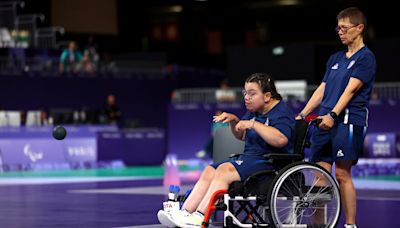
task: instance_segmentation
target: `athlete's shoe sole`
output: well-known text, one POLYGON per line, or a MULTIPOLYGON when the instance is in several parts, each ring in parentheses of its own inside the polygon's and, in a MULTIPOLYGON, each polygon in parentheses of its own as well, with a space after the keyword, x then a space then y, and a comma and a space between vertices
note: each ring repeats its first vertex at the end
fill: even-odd
POLYGON ((171 219, 171 214, 168 212, 163 211, 165 210, 159 210, 157 214, 158 219, 161 224, 170 228, 176 227, 175 222, 174 224, 172 220, 171 219))

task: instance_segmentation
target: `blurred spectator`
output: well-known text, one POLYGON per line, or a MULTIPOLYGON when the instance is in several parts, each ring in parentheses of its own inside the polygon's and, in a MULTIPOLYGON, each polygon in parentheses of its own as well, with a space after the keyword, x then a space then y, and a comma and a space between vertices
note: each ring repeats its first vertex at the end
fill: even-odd
POLYGON ((68 43, 68 48, 63 51, 60 57, 60 65, 59 67, 60 73, 72 73, 76 74, 77 73, 81 70, 82 66, 82 62, 83 58, 82 53, 78 50, 76 42, 72 41, 68 43))
POLYGON ((106 102, 106 106, 104 110, 104 114, 105 114, 107 120, 105 121, 109 124, 118 124, 119 121, 121 117, 121 112, 119 108, 116 104, 116 99, 115 95, 111 94, 110 93, 107 97, 106 102))
POLYGON ((43 110, 40 110, 40 119, 41 125, 45 125, 43 126, 49 125, 48 116, 47 112, 43 110))
POLYGON ((94 73, 96 70, 97 72, 99 61, 99 55, 97 49, 98 49, 98 45, 95 43, 93 35, 88 38, 88 43, 86 47, 85 47, 83 59, 83 68, 86 73, 94 73))
POLYGON ((235 102, 236 98, 236 95, 234 91, 229 87, 228 80, 226 79, 221 82, 220 87, 221 88, 217 89, 215 95, 217 103, 218 102, 235 102))
POLYGON ((96 70, 97 69, 95 64, 94 63, 91 59, 89 52, 86 50, 85 49, 82 61, 82 67, 85 73, 93 74, 96 70))

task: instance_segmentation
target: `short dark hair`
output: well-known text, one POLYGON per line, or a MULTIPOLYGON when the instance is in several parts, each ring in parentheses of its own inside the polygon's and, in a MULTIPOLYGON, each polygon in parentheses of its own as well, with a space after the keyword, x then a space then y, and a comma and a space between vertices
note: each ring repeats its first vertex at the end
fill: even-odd
POLYGON ((251 82, 255 83, 259 85, 263 93, 269 92, 271 93, 271 97, 277 100, 282 100, 282 96, 278 93, 276 89, 275 84, 271 76, 265 73, 254 73, 247 78, 245 82, 247 83, 251 83, 251 82))
POLYGON ((359 8, 355 7, 349 7, 351 8, 347 8, 339 12, 337 16, 337 20, 339 21, 340 19, 349 18, 350 22, 355 25, 361 24, 365 25, 364 26, 365 29, 367 25, 367 21, 366 18, 364 14, 359 8))

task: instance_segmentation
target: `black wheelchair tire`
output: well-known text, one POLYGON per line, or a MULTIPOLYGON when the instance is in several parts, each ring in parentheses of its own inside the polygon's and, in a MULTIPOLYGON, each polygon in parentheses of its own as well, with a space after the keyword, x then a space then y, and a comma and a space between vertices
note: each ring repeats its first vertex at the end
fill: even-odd
MULTIPOLYGON (((273 199, 272 201, 272 196, 275 186, 282 176, 284 174, 289 170, 297 166, 306 166, 315 167, 319 169, 327 174, 333 178, 331 174, 324 168, 321 166, 317 164, 303 161, 299 161, 291 164, 285 167, 281 170, 279 172, 273 179, 269 188, 268 195, 267 200, 268 198, 269 212, 270 213, 267 213, 269 221, 270 221, 270 227, 277 228, 279 228, 278 224, 275 224, 273 216, 272 205, 273 199)), ((340 191, 337 192, 337 193, 339 197, 339 201, 338 203, 339 207, 338 216, 336 220, 330 227, 336 227, 337 224, 340 219, 341 209, 340 195, 340 191)), ((338 190, 340 189, 339 188, 336 182, 334 180, 334 187, 338 190)))

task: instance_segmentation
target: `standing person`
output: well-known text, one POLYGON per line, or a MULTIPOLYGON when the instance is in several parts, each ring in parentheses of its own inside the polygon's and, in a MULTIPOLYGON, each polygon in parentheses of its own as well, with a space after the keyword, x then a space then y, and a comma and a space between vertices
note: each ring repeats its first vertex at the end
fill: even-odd
POLYGON ((232 158, 225 161, 207 166, 184 204, 181 210, 166 212, 161 209, 158 213, 159 221, 164 225, 171 227, 201 227, 206 210, 213 193, 218 190, 227 189, 232 182, 237 181, 244 180, 252 174, 262 170, 272 170, 273 167, 271 163, 263 158, 263 154, 274 153, 293 153, 293 145, 295 122, 293 113, 286 105, 281 96, 276 90, 273 80, 267 74, 259 73, 250 75, 246 80, 243 93, 246 107, 248 111, 240 120, 236 115, 224 112, 218 116, 214 116, 214 122, 218 122, 229 123, 232 132, 236 138, 245 141, 245 146, 243 154, 238 157, 232 158))
POLYGON ((84 72, 92 74, 98 70, 99 58, 98 50, 98 46, 97 43, 96 43, 93 35, 90 35, 88 39, 88 43, 84 50, 83 55, 83 60, 82 60, 84 72))
POLYGON ((338 25, 336 30, 342 43, 347 46, 347 50, 337 52, 330 57, 326 66, 326 72, 322 81, 304 108, 296 118, 304 118, 320 105, 318 117, 321 121, 311 140, 312 145, 310 161, 316 162, 331 172, 333 163, 335 163, 335 174, 339 184, 346 221, 345 228, 356 228, 356 193, 351 174, 351 169, 357 162, 362 150, 367 127, 368 113, 367 107, 375 79, 376 69, 376 63, 374 55, 369 48, 365 46, 363 39, 366 27, 366 18, 358 8, 352 7, 342 10, 337 16, 338 25))
POLYGON ((64 50, 61 54, 60 58, 60 62, 59 69, 60 73, 66 73, 64 72, 71 73, 75 73, 73 74, 79 73, 79 70, 80 72, 82 65, 81 67, 83 57, 82 53, 79 51, 77 45, 75 41, 70 41, 68 45, 68 48, 64 50))
POLYGON ((117 104, 116 103, 116 99, 115 95, 111 94, 109 94, 106 99, 106 105, 104 111, 104 112, 107 118, 107 123, 110 124, 118 124, 120 120, 121 116, 121 112, 117 104))

